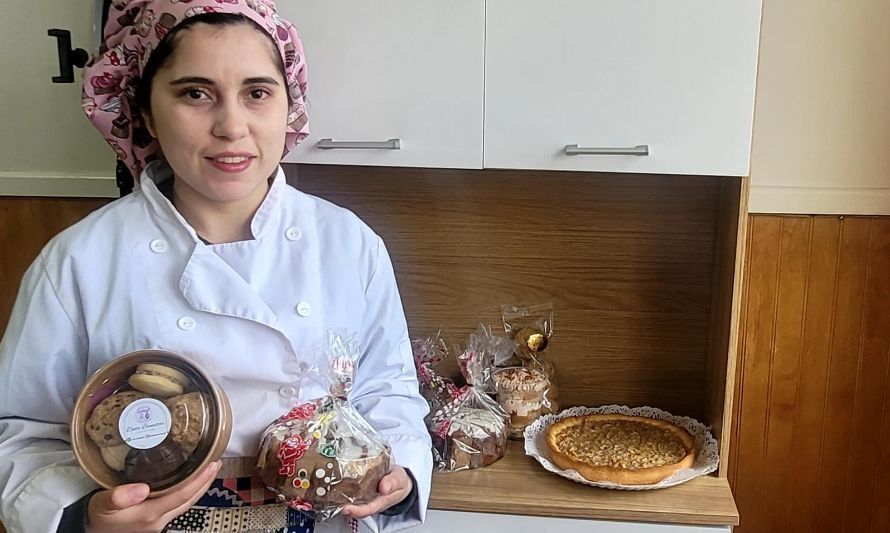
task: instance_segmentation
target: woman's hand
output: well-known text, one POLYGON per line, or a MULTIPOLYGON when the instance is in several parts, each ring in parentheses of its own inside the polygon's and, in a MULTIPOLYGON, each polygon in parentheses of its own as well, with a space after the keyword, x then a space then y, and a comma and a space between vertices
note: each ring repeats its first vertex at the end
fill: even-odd
POLYGON ((87 532, 92 533, 117 533, 124 531, 131 533, 156 533, 162 531, 169 522, 185 512, 201 498, 211 485, 220 467, 220 461, 210 465, 197 477, 174 492, 161 497, 148 500, 149 488, 147 484, 129 484, 116 487, 112 490, 100 491, 91 498, 88 505, 88 517, 87 532))
POLYGON ((395 466, 388 474, 381 479, 378 486, 378 496, 369 503, 361 505, 348 505, 344 507, 342 513, 348 517, 360 519, 377 514, 401 502, 412 492, 412 481, 405 469, 400 466, 395 466))

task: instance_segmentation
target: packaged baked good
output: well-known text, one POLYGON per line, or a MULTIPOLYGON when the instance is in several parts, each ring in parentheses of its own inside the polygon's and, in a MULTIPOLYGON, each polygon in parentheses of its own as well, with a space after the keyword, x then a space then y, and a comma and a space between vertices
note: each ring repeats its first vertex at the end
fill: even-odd
POLYGON ((149 484, 151 498, 167 494, 183 483, 194 478, 204 466, 220 458, 228 442, 231 431, 231 408, 224 392, 211 381, 207 374, 191 361, 177 354, 158 350, 143 350, 116 358, 98 370, 87 382, 76 401, 72 416, 71 431, 72 446, 79 464, 89 476, 104 488, 137 482, 149 484))
POLYGON ((494 376, 497 387, 497 400, 499 404, 509 416, 508 429, 509 439, 522 440, 525 428, 541 415, 552 413, 551 406, 547 397, 550 381, 544 373, 534 368, 522 367, 508 367, 496 371, 494 376))
POLYGON ((389 472, 392 464, 391 448, 378 433, 347 400, 353 382, 355 365, 360 353, 358 347, 341 333, 330 332, 326 355, 327 367, 319 370, 329 384, 329 395, 296 407, 272 423, 263 433, 257 457, 257 473, 267 488, 276 493, 281 501, 319 521, 324 521, 339 513, 345 505, 367 503, 375 498, 380 480, 389 472))
POLYGON ((456 396, 458 388, 453 381, 440 375, 437 370, 437 365, 448 356, 448 350, 439 330, 435 335, 422 339, 416 339, 412 341, 412 348, 419 384, 420 392, 430 405, 430 413, 434 412, 450 401, 456 396))
MULTIPOLYGON (((469 337, 467 350, 459 351, 458 360, 462 372, 467 382, 466 386, 456 390, 452 398, 432 413, 429 426, 433 445, 436 470, 449 472, 488 466, 503 457, 506 449, 508 415, 484 391, 491 385, 491 371, 499 352, 504 344, 491 335, 491 331, 483 326, 469 337)), ((508 343, 505 353, 509 354, 511 348, 508 343)))
POLYGON ((515 353, 521 366, 537 370, 545 375, 549 382, 546 390, 548 413, 556 413, 560 410, 558 384, 555 368, 552 361, 553 305, 548 303, 528 306, 514 305, 502 305, 502 317, 506 334, 512 339, 515 347, 515 353))
POLYGON ((494 334, 488 326, 481 324, 468 338, 466 349, 458 352, 458 360, 461 372, 468 385, 472 385, 477 391, 489 394, 496 394, 496 389, 493 374, 496 367, 509 360, 513 354, 514 348, 513 342, 505 336, 494 334))

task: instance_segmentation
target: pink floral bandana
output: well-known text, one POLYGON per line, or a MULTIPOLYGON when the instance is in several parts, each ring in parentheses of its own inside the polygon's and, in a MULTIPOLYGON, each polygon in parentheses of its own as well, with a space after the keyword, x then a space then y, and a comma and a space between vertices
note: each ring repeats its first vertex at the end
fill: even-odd
POLYGON ((228 13, 241 15, 253 21, 266 30, 276 43, 285 65, 288 89, 292 98, 286 135, 285 154, 310 134, 304 98, 307 88, 307 70, 301 40, 293 24, 278 17, 273 0, 112 0, 104 35, 104 41, 98 55, 91 59, 84 71, 82 106, 86 115, 138 180, 141 172, 148 162, 158 157, 159 145, 149 134, 134 104, 136 85, 152 52, 169 32, 179 23, 192 16, 208 13, 228 13))

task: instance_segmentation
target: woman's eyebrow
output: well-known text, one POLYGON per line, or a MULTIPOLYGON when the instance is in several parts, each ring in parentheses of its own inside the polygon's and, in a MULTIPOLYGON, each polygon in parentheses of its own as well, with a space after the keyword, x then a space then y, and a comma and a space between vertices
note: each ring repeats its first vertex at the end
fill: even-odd
POLYGON ((243 85, 261 84, 280 85, 277 80, 271 77, 249 77, 251 78, 245 78, 243 85))
MULTIPOLYGON (((169 84, 174 86, 190 84, 216 85, 214 81, 207 78, 195 76, 186 76, 171 81, 169 84)), ((243 85, 261 84, 280 85, 276 79, 271 77, 254 77, 244 78, 243 85)))
POLYGON ((171 81, 170 84, 175 86, 179 85, 192 84, 196 84, 215 85, 215 82, 207 78, 192 76, 188 76, 186 77, 182 77, 171 81))

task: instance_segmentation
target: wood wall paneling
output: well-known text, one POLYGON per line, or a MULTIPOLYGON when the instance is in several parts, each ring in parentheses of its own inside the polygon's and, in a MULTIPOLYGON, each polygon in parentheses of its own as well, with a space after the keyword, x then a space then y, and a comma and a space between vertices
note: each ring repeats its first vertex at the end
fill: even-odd
POLYGON ((888 532, 888 504, 890 477, 888 403, 890 399, 890 290, 890 218, 754 216, 750 220, 743 327, 740 332, 739 379, 729 476, 741 515, 740 532, 780 531, 795 532, 888 532))

